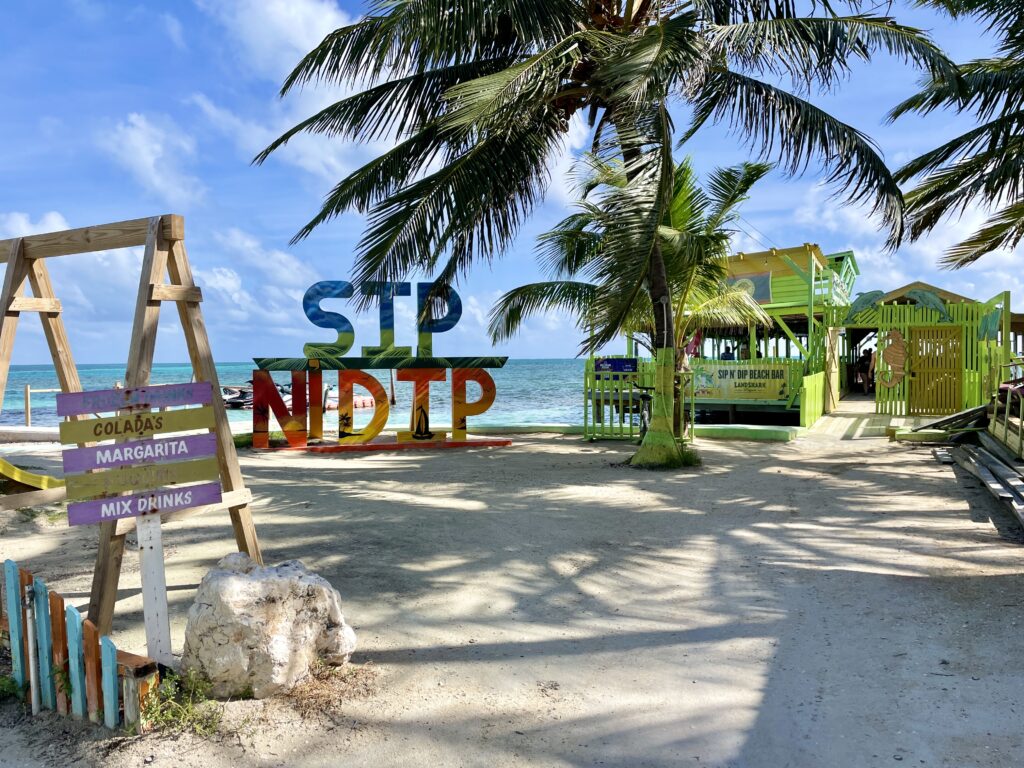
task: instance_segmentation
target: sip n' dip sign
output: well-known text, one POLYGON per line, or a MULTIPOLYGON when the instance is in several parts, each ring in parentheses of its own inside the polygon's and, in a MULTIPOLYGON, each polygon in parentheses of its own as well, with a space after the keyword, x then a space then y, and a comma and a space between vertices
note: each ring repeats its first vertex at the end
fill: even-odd
POLYGON ((62 422, 60 429, 61 443, 81 446, 65 448, 63 457, 70 526, 111 522, 123 517, 135 517, 140 552, 145 620, 149 656, 163 663, 172 664, 159 515, 221 502, 221 488, 216 435, 210 432, 184 435, 178 433, 214 429, 211 383, 191 383, 72 393, 57 395, 57 412, 60 417, 78 417, 111 412, 117 415, 62 422), (171 410, 152 410, 188 406, 171 410))

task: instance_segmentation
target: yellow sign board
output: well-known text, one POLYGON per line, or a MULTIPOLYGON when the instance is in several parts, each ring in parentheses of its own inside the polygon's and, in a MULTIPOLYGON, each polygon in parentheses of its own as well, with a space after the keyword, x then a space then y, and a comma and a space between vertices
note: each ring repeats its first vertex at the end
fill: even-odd
POLYGON ((158 465, 155 464, 115 469, 100 472, 71 475, 66 477, 69 498, 81 499, 99 497, 144 488, 156 488, 170 484, 187 483, 216 479, 219 475, 219 465, 216 456, 197 460, 158 465))
POLYGON ((726 364, 702 363, 695 368, 694 375, 695 398, 729 401, 740 400, 788 401, 789 396, 789 366, 783 363, 762 363, 755 360, 726 364))
POLYGON ((209 405, 201 407, 159 412, 145 412, 77 421, 63 421, 60 426, 61 443, 85 443, 119 439, 133 439, 151 436, 155 434, 178 432, 210 428, 213 424, 213 408, 209 405))

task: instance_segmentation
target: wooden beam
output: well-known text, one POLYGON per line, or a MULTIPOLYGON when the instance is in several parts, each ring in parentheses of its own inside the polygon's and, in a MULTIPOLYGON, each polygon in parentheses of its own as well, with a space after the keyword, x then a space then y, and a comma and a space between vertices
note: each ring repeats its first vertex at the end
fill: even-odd
MULTIPOLYGON (((2 290, 0 288, 0 307, 9 306, 14 299, 22 295, 27 271, 27 264, 24 258, 23 239, 17 238, 3 243, 10 243, 9 247, 0 251, 0 255, 8 262, 5 271, 2 290)), ((9 374, 15 336, 20 316, 17 312, 9 313, 0 313, 0 407, 2 407, 9 374)))
MULTIPOLYGON (((149 384, 159 319, 160 303, 149 299, 150 285, 163 283, 167 262, 169 245, 163 236, 162 218, 155 217, 147 220, 147 233, 126 371, 126 388, 136 388, 149 384)), ((99 543, 91 590, 88 618, 96 624, 102 634, 110 634, 125 544, 125 535, 116 533, 116 521, 100 523, 99 543)))
MULTIPOLYGON (((201 309, 198 304, 178 302, 177 307, 196 381, 209 381, 215 393, 221 392, 218 377, 201 309)), ((212 405, 214 409, 222 488, 225 495, 233 491, 243 491, 245 487, 223 399, 214 396, 212 405)), ((230 507, 229 511, 238 549, 247 554, 256 562, 262 564, 262 555, 250 507, 247 503, 230 507)), ((167 267, 172 284, 184 286, 195 285, 184 242, 179 241, 171 244, 167 267)))
POLYGON ((796 275, 802 279, 805 283, 809 284, 811 283, 811 279, 806 271, 794 262, 789 256, 780 253, 780 258, 793 270, 796 275))
POLYGON ((203 302, 201 289, 197 286, 187 286, 163 284, 155 284, 150 286, 150 301, 184 301, 194 303, 203 302))
POLYGON ((60 300, 53 298, 35 298, 23 297, 14 297, 6 311, 13 312, 30 311, 48 313, 59 313, 63 310, 60 300))
MULTIPOLYGON (((803 355, 806 360, 809 356, 807 348, 801 343, 785 322, 782 316, 772 314, 772 316, 788 337, 797 347, 803 355)), ((788 356, 788 349, 787 351, 787 358, 788 356)))
MULTIPOLYGON (((150 217, 23 237, 24 255, 28 260, 145 245, 150 217)), ((181 215, 168 214, 159 217, 162 238, 170 243, 184 239, 184 219, 181 215)), ((15 239, 0 240, 0 262, 7 260, 15 239)))

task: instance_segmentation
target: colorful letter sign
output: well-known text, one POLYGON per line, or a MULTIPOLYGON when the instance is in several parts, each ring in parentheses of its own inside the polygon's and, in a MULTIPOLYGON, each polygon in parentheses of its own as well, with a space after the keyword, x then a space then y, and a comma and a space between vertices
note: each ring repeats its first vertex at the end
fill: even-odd
POLYGON ((395 370, 397 381, 414 382, 409 429, 397 432, 398 443, 460 444, 466 442, 467 417, 484 413, 495 401, 494 381, 484 368, 500 368, 507 362, 505 357, 469 358, 445 358, 433 356, 433 335, 454 329, 462 314, 462 302, 456 291, 428 282, 416 283, 417 355, 413 357, 411 347, 395 346, 395 299, 413 296, 410 282, 367 282, 358 287, 361 296, 376 297, 379 307, 380 344, 361 347, 362 357, 342 357, 355 343, 354 325, 342 314, 322 308, 322 300, 354 297, 357 288, 345 281, 323 281, 310 286, 303 299, 303 310, 312 324, 338 332, 334 341, 308 343, 302 348, 306 358, 257 358, 253 381, 253 445, 257 448, 269 448, 270 417, 273 413, 290 447, 306 447, 308 438, 319 439, 323 436, 323 409, 325 405, 322 371, 338 371, 338 382, 339 446, 370 443, 384 428, 390 414, 389 400, 381 382, 366 370, 395 370), (430 428, 430 384, 447 382, 450 368, 451 376, 453 442, 447 443, 447 432, 430 428), (375 411, 368 425, 360 430, 354 427, 353 390, 357 386, 369 393, 375 411), (291 371, 290 405, 272 379, 270 371, 291 371), (483 394, 477 401, 467 402, 466 385, 469 380, 480 385, 483 394))
POLYGON ((59 426, 62 444, 79 444, 63 451, 69 525, 95 524, 136 517, 143 591, 143 603, 148 655, 163 664, 174 664, 171 648, 160 524, 160 514, 219 503, 222 499, 216 436, 212 433, 177 435, 171 434, 215 428, 210 383, 192 383, 62 394, 57 396, 57 412, 60 417, 75 417, 106 412, 117 412, 111 416, 65 421, 59 426))

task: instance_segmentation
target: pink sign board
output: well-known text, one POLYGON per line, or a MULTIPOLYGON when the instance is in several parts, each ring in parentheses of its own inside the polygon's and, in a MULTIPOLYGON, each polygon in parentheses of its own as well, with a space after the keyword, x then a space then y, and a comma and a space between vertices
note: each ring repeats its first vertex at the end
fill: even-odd
POLYGON ((221 502, 221 489, 219 481, 187 486, 172 486, 136 493, 131 495, 105 498, 69 504, 68 509, 69 525, 85 525, 112 521, 122 518, 170 512, 221 502))
POLYGON ((65 474, 76 474, 96 469, 120 467, 136 464, 163 464, 215 456, 217 449, 217 436, 211 433, 196 435, 187 435, 157 438, 82 448, 65 449, 63 453, 63 466, 65 474))
POLYGON ((212 402, 212 385, 208 382, 148 386, 131 389, 115 389, 65 393, 57 396, 57 414, 62 417, 116 411, 122 409, 140 410, 192 404, 207 405, 212 402))

